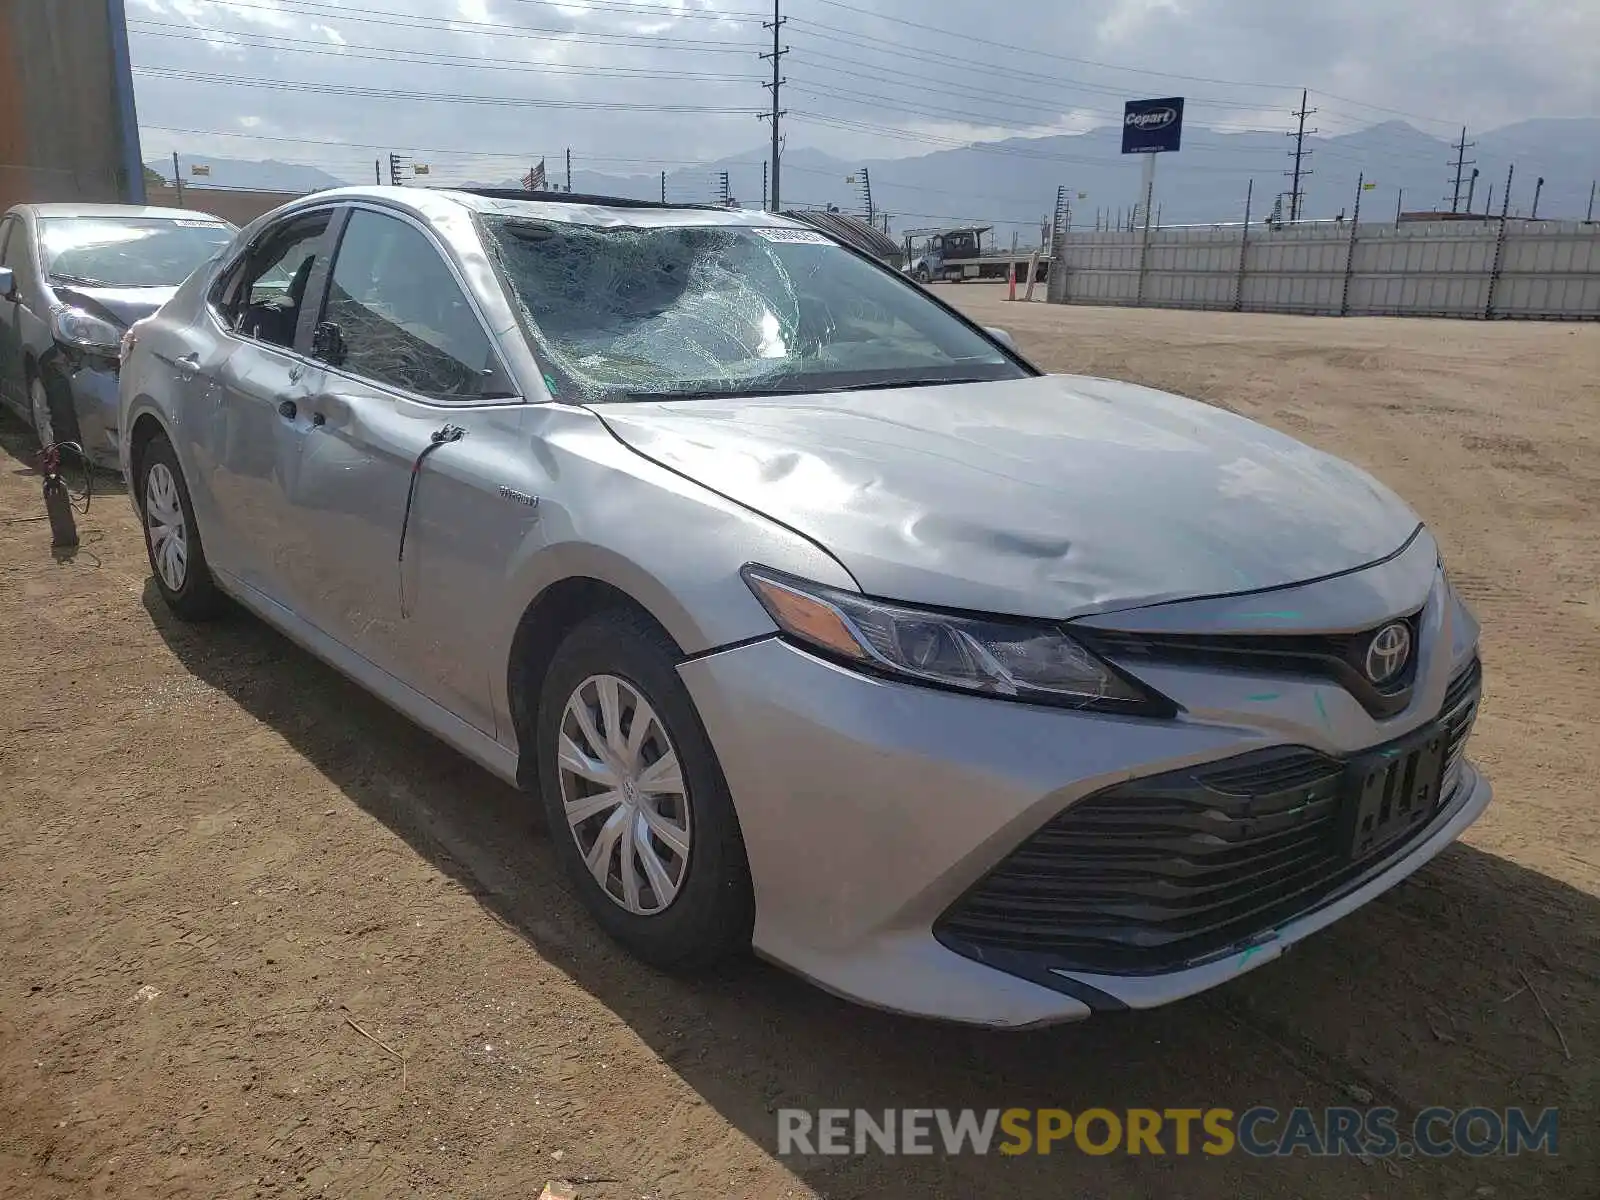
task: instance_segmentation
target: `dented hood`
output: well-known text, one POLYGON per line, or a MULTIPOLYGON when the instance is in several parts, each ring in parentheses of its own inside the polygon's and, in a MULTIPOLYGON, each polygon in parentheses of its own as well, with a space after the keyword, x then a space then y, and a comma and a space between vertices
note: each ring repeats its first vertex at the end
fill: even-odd
POLYGON ((1268 589, 1352 570, 1396 552, 1420 523, 1404 503, 1363 471, 1223 409, 1139 386, 1084 377, 1046 376, 1010 381, 812 395, 596 405, 595 410, 621 440, 645 456, 806 535, 830 551, 869 594, 925 604, 1008 614, 1060 618, 1182 598, 1268 589))

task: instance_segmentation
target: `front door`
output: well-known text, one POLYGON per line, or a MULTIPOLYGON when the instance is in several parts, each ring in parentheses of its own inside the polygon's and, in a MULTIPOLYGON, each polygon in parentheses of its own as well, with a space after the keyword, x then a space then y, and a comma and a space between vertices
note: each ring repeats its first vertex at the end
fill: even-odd
POLYGON ((311 426, 288 495, 293 525, 316 531, 315 546, 286 566, 306 617, 328 634, 488 735, 495 733, 484 662, 474 631, 482 614, 487 580, 474 565, 457 565, 452 548, 481 545, 473 530, 508 507, 488 497, 482 460, 520 420, 523 410, 479 316, 442 250, 422 227, 394 213, 353 206, 340 232, 316 337, 317 376, 309 403, 311 426), (463 431, 459 440, 447 440, 451 426, 463 431))
POLYGON ((307 405, 318 374, 306 356, 315 313, 304 298, 319 293, 320 276, 326 273, 326 247, 333 208, 291 216, 261 232, 239 265, 224 278, 224 293, 214 299, 215 313, 227 332, 214 352, 197 364, 187 403, 193 417, 186 437, 196 439, 195 455, 217 520, 216 532, 208 532, 207 550, 214 563, 271 599, 298 611, 302 600, 292 589, 296 562, 314 549, 316 533, 292 521, 289 497, 311 420, 307 405))

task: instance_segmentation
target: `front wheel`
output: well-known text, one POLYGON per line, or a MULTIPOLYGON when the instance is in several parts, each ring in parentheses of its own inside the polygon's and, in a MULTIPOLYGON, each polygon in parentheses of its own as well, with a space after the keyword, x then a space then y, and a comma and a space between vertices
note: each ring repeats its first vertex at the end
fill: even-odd
POLYGON ((140 461, 137 488, 148 555, 154 579, 166 605, 176 616, 187 621, 208 620, 221 614, 226 608, 226 599, 216 587, 207 565, 186 484, 172 444, 159 434, 145 448, 140 461))
POLYGON ((702 969, 748 946, 753 920, 753 893, 742 839, 725 780, 686 688, 676 674, 676 648, 647 617, 623 609, 598 614, 574 629, 558 649, 541 691, 536 737, 539 786, 555 851, 590 912, 607 933, 644 961, 666 970, 702 969))

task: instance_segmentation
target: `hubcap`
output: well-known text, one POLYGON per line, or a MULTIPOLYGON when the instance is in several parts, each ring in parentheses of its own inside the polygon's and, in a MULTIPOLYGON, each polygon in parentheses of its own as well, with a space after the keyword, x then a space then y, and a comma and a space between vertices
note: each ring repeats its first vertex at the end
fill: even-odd
POLYGON ((54 443, 55 437, 49 409, 48 394, 42 379, 34 378, 30 386, 30 398, 33 423, 37 435, 44 446, 48 446, 54 443))
POLYGON ((159 462, 151 466, 146 476, 144 503, 146 526, 152 560, 163 582, 173 592, 180 591, 184 585, 187 567, 187 547, 186 528, 176 480, 168 466, 159 462))
POLYGON ((639 691, 627 681, 609 674, 588 677, 573 693, 564 708, 559 741, 559 773, 563 805, 571 833, 590 873, 609 897, 628 912, 639 915, 659 914, 673 902, 684 880, 690 852, 690 821, 687 792, 676 751, 662 722, 639 691))

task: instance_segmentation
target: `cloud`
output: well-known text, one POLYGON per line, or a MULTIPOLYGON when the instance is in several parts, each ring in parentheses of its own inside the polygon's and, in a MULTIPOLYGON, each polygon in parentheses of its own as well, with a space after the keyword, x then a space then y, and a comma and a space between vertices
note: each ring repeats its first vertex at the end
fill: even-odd
MULTIPOLYGON (((1075 132, 1116 121, 1127 97, 1183 94, 1190 123, 1224 129, 1288 130, 1302 87, 1311 89, 1318 128, 1336 133, 1403 115, 1419 128, 1445 135, 1464 124, 1479 130, 1533 116, 1580 115, 1600 111, 1600 5, 1588 0, 1351 1, 1319 6, 1228 0, 1012 0, 1003 7, 974 0, 792 0, 783 32, 787 149, 813 147, 847 158, 925 154, 952 140, 997 140, 1027 132, 1075 132)), ((767 103, 768 0, 374 0, 351 6, 327 0, 127 0, 145 150, 305 162, 354 180, 371 178, 373 160, 394 151, 429 160, 435 181, 514 178, 541 156, 556 164, 569 146, 578 166, 651 176, 664 167, 739 155, 759 163, 768 131, 754 117, 767 103), (321 84, 363 89, 361 94, 317 90, 321 84), (256 140, 225 135, 248 128, 256 140), (227 75, 226 85, 194 75, 227 75)))

